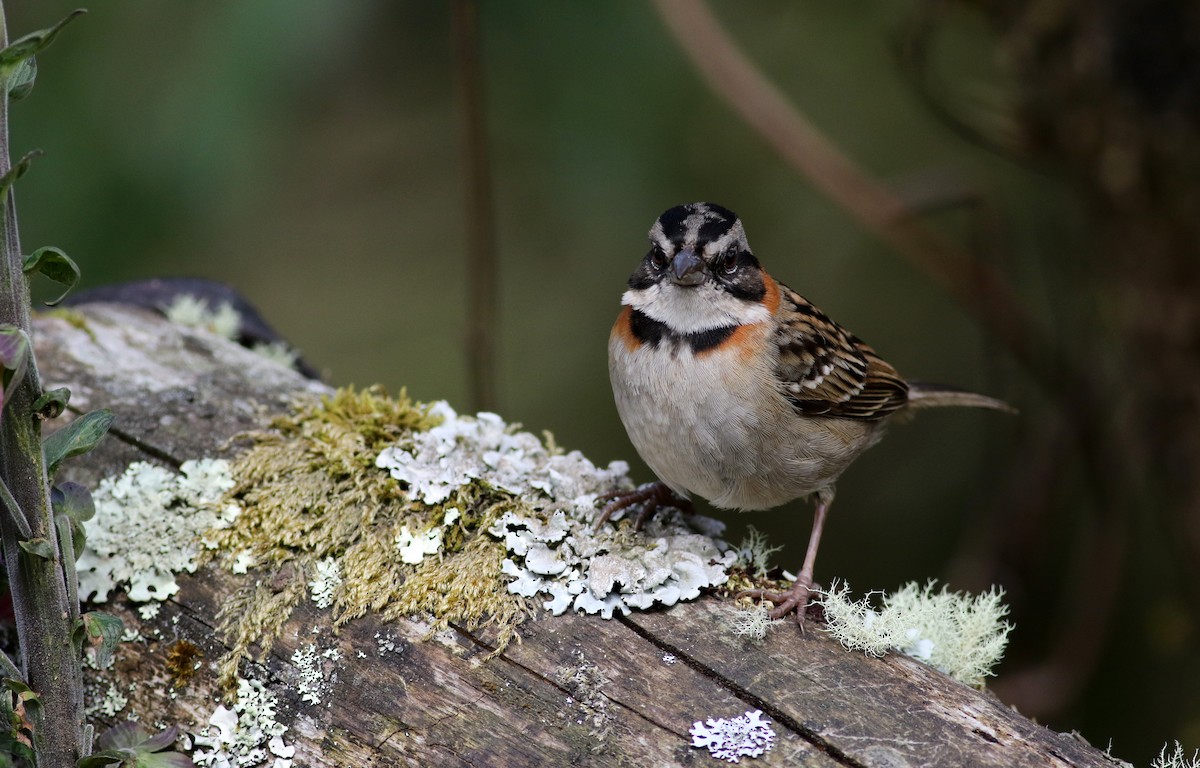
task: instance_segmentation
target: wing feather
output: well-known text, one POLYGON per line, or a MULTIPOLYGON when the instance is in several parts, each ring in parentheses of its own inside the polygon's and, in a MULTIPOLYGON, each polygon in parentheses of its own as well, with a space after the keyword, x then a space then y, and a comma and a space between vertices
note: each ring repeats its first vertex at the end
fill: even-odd
POLYGON ((908 386, 894 368, 879 357, 872 348, 845 330, 792 289, 780 284, 781 300, 779 311, 783 319, 776 333, 779 355, 777 374, 784 392, 798 412, 808 415, 824 415, 869 420, 881 419, 904 406, 908 399, 908 386))

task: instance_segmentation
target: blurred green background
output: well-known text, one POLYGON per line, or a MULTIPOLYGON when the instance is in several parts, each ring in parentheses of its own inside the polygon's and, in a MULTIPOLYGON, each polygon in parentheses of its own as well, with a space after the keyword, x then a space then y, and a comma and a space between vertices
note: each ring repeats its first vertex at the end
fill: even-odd
MULTIPOLYGON (((1017 625, 996 691, 1057 730, 1079 729, 1091 742, 1144 765, 1169 738, 1200 746, 1200 696, 1194 608, 1163 542, 1164 529, 1135 515, 1120 535, 1130 542, 1111 617, 1072 625, 1078 605, 1096 599, 1071 564, 1091 552, 1080 542, 1097 526, 1076 447, 1057 430, 1059 403, 958 305, 794 171, 702 84, 650 5, 629 0, 595 4, 508 0, 481 4, 483 74, 500 266, 498 412, 600 462, 629 459, 638 480, 651 479, 628 443, 610 399, 605 345, 626 278, 646 250, 646 231, 662 209, 708 199, 740 213, 753 249, 769 272, 816 302, 909 376, 955 384, 1005 398, 1022 408, 1019 417, 972 411, 927 413, 892 432, 843 476, 818 563, 818 579, 845 578, 858 593, 938 577, 957 589, 1008 588, 1017 625), (1066 624, 1091 637, 1097 653, 1067 684, 1050 672, 1028 685, 1004 683, 1062 653, 1066 624), (1014 556, 997 553, 998 532, 1028 537, 1014 556)), ((13 152, 46 151, 17 189, 24 248, 56 244, 80 262, 86 287, 149 276, 204 276, 227 282, 241 291, 334 385, 379 383, 468 410, 464 185, 450 7, 442 2, 218 1, 199 3, 126 0, 96 5, 39 58, 38 86, 12 112, 13 152)), ((981 195, 988 207, 943 209, 927 219, 998 265, 1038 321, 1066 336, 1097 321, 1099 299, 1076 281, 1093 242, 1089 207, 1069 176, 990 152, 938 118, 897 64, 897 41, 922 3, 773 2, 714 4, 732 35, 800 110, 879 181, 903 190, 965 189, 981 195)), ((966 4, 942 14, 935 62, 950 85, 988 115, 1018 89, 984 14, 966 4)), ((750 523, 786 547, 778 560, 797 569, 809 531, 811 506, 795 503, 770 513, 724 515, 735 541, 750 523)), ((44 0, 7 6, 12 35, 50 25, 75 3, 44 0)), ((1121 367, 1115 353, 1096 367, 1121 367)))

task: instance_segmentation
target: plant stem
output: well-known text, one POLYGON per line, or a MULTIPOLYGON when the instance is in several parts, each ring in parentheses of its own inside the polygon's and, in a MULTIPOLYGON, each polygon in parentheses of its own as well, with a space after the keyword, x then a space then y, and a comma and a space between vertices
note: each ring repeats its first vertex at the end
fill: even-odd
MULTIPOLYGON (((41 427, 32 407, 41 390, 36 363, 31 359, 27 373, 15 390, 0 422, 0 478, 10 491, 13 505, 25 515, 31 537, 45 537, 51 544, 53 557, 48 559, 27 554, 16 545, 22 532, 12 518, 0 515, 0 531, 19 638, 21 662, 29 686, 38 693, 40 705, 36 710, 34 747, 39 768, 69 768, 83 755, 83 690, 81 665, 71 642, 74 612, 69 602, 50 503, 50 492, 41 443, 41 427)), ((0 204, 0 321, 30 332, 30 300, 19 242, 13 189, 9 187, 0 204)), ((9 171, 8 110, 7 93, 0 93, 0 175, 9 171)), ((0 2, 0 49, 9 44, 3 6, 0 2)))

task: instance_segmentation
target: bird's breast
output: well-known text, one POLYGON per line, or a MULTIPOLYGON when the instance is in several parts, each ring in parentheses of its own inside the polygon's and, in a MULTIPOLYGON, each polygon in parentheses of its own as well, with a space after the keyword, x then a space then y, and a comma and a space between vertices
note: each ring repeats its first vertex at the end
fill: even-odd
POLYGON ((722 508, 767 509, 830 485, 854 456, 870 443, 862 425, 799 416, 783 395, 775 379, 776 359, 770 355, 770 323, 737 326, 722 343, 697 351, 679 339, 641 339, 631 326, 630 308, 626 307, 614 326, 609 343, 610 377, 618 412, 634 446, 656 475, 677 492, 697 495, 722 508))

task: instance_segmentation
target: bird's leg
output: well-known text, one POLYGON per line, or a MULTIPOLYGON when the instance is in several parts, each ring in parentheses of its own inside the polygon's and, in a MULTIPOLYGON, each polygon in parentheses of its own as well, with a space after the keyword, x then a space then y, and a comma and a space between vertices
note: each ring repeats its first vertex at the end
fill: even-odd
POLYGON ((738 597, 746 596, 769 601, 775 604, 769 615, 773 619, 778 619, 794 611, 797 623, 803 627, 811 594, 814 590, 813 576, 816 557, 827 512, 832 500, 832 492, 819 492, 813 525, 803 566, 792 587, 787 592, 758 589, 739 592, 738 597))
POLYGON ((678 496, 664 483, 659 481, 642 485, 632 491, 614 491, 601 495, 598 500, 608 502, 603 508, 593 527, 598 528, 617 512, 637 504, 642 505, 634 524, 635 530, 640 530, 645 522, 660 506, 674 506, 686 513, 693 513, 693 506, 690 500, 678 496))

